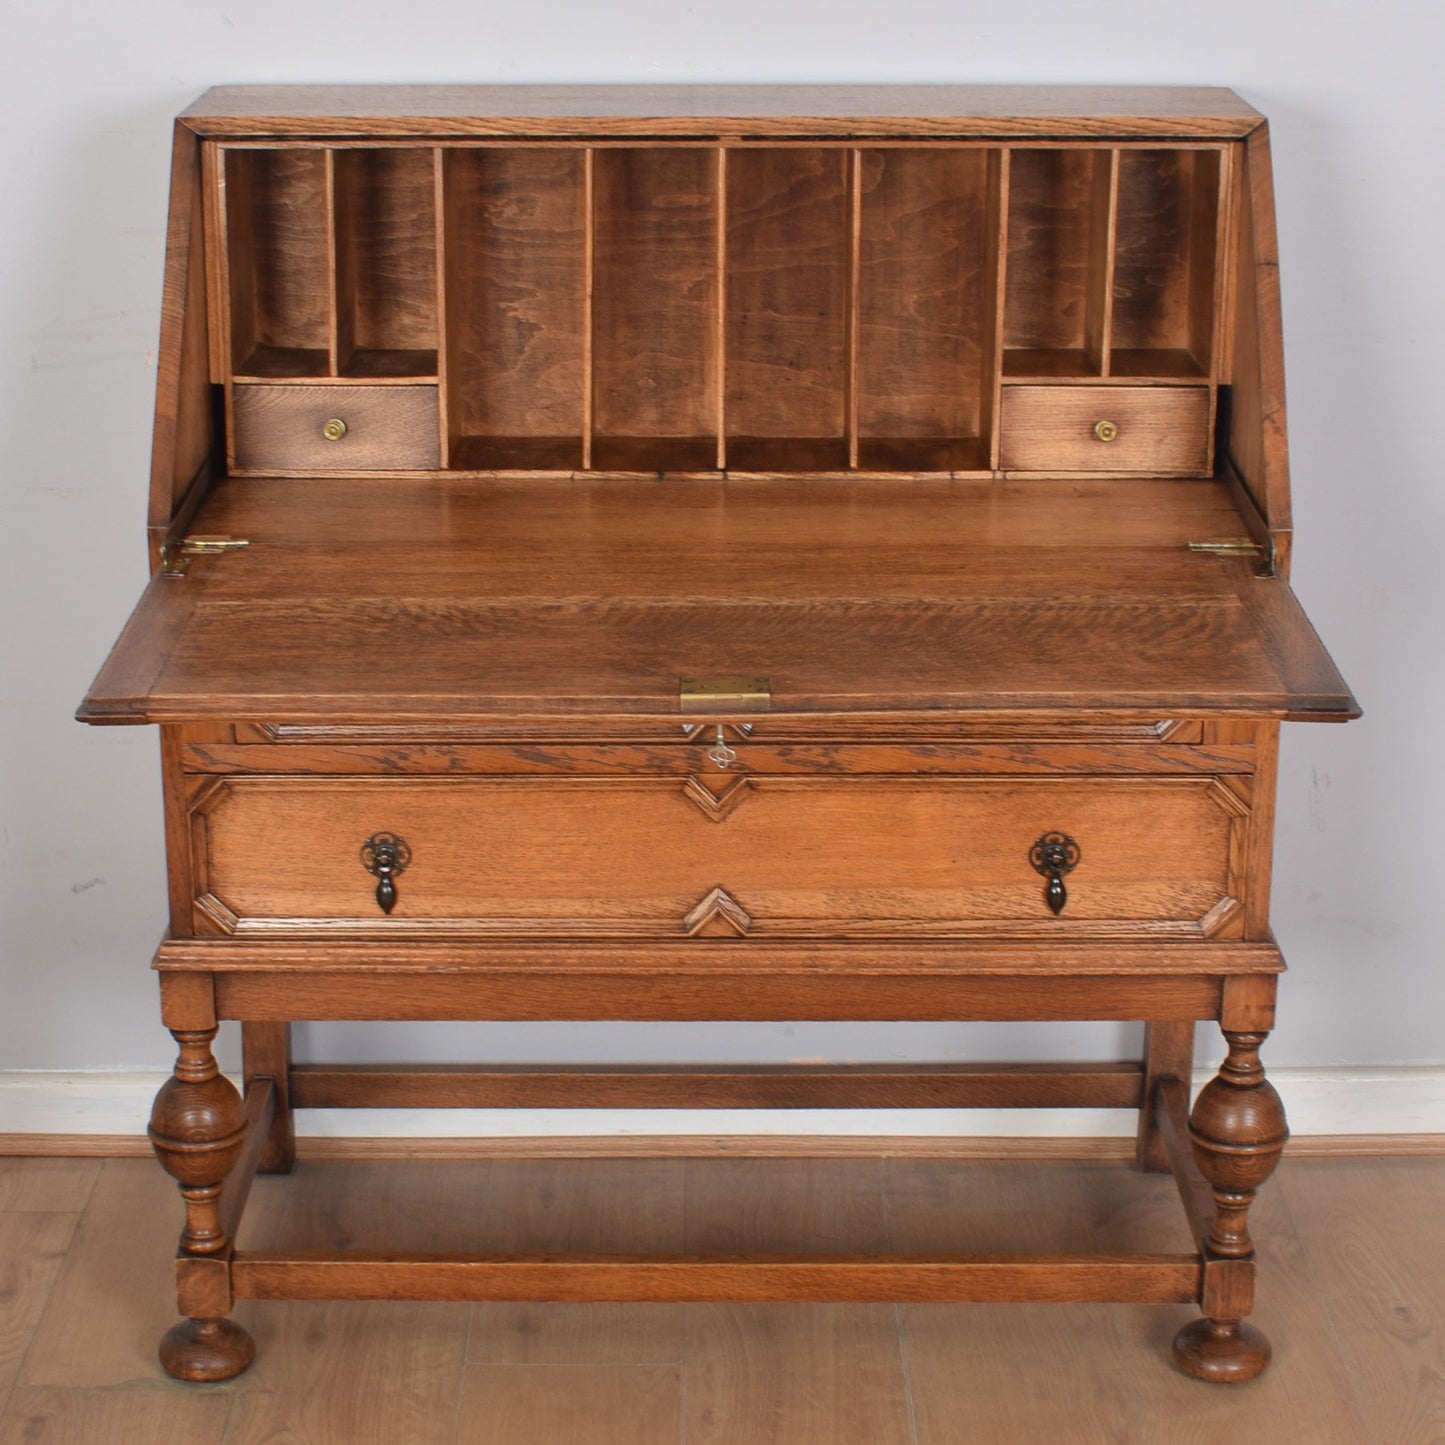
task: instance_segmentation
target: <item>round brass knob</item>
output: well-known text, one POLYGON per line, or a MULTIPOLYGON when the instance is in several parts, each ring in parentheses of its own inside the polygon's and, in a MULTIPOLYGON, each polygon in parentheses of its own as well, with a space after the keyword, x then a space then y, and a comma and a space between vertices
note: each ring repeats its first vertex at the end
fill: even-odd
POLYGON ((341 440, 346 434, 348 429, 345 421, 340 418, 332 418, 325 421, 321 429, 323 437, 329 441, 336 442, 341 440))
POLYGON ((1094 435, 1099 441, 1107 443, 1115 440, 1118 434, 1118 425, 1110 420, 1101 420, 1095 423, 1093 430, 1094 435))

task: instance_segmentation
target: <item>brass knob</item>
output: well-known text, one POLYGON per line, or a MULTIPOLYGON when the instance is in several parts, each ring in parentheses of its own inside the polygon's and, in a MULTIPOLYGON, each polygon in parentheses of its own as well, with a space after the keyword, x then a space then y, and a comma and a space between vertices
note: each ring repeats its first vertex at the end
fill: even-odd
POLYGON ((1118 425, 1112 421, 1106 420, 1100 420, 1094 425, 1093 432, 1096 438, 1101 442, 1107 443, 1115 440, 1118 434, 1118 425))
POLYGON ((340 441, 346 434, 348 429, 345 421, 340 418, 332 418, 325 421, 321 429, 323 437, 327 440, 333 442, 340 441))

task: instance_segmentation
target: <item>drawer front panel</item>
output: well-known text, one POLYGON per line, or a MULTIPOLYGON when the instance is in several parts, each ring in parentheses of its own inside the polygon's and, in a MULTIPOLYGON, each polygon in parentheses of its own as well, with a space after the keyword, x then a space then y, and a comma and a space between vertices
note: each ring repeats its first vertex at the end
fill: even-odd
POLYGON ((269 472, 347 472, 371 470, 433 470, 440 467, 438 397, 436 386, 358 385, 296 386, 238 385, 233 389, 234 463, 237 470, 269 472))
POLYGON ((467 778, 445 779, 215 777, 197 780, 192 805, 199 927, 208 932, 270 929, 568 937, 1002 935, 1219 936, 1237 915, 1235 870, 1246 812, 1236 789, 1212 777, 831 779, 754 778, 467 778), (1029 854, 1042 834, 1067 833, 1080 847, 1079 864, 1066 876, 1067 903, 1055 918, 1029 854), (361 854, 367 840, 385 832, 410 849, 391 913, 383 913, 361 854))
POLYGON ((1045 471, 1204 473, 1208 469, 1210 397, 1207 387, 1009 386, 1003 387, 1000 432, 1000 465, 1004 470, 1045 471))

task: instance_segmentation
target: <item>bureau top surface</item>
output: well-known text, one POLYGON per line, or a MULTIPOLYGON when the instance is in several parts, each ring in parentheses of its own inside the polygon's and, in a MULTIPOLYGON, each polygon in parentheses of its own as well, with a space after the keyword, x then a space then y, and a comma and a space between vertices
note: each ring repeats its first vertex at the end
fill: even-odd
POLYGON ((200 133, 213 135, 480 134, 694 135, 743 134, 835 135, 872 134, 1038 136, 1124 136, 1239 137, 1258 127, 1263 117, 1229 89, 1206 87, 639 85, 432 86, 227 86, 210 89, 182 114, 182 122, 200 133))
POLYGON ((678 715, 681 676, 768 676, 774 712, 1185 711, 1343 719, 1356 708, 1284 580, 1257 577, 1248 559, 1190 551, 1190 540, 1239 538, 1241 526, 1225 485, 1216 482, 1098 481, 557 481, 553 483, 444 478, 417 481, 229 479, 210 495, 190 532, 248 539, 246 549, 196 558, 184 578, 154 578, 79 714, 90 722, 178 722, 203 719, 396 721, 450 717, 678 715))

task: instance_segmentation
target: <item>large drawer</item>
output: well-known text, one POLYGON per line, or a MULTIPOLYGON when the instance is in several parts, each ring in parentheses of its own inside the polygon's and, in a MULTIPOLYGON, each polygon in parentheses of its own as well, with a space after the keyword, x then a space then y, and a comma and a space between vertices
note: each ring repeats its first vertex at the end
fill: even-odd
POLYGON ((350 472, 372 470, 434 470, 440 466, 438 387, 419 385, 246 385, 233 388, 234 464, 237 470, 268 472, 350 472))
POLYGON ((1110 777, 824 777, 720 775, 715 777, 519 776, 445 778, 214 776, 193 779, 191 795, 197 926, 201 932, 281 931, 579 938, 982 936, 1231 936, 1239 922, 1238 871, 1248 810, 1237 785, 1209 775, 1110 777), (1078 862, 1062 879, 1068 898, 1056 916, 1030 853, 1050 833, 1066 834, 1077 846, 1078 862), (382 834, 404 846, 392 911, 382 911, 362 851, 382 834))
POLYGON ((1003 387, 1000 426, 1000 465, 1004 470, 1122 473, 1204 473, 1208 468, 1210 396, 1207 386, 1010 385, 1003 387))

